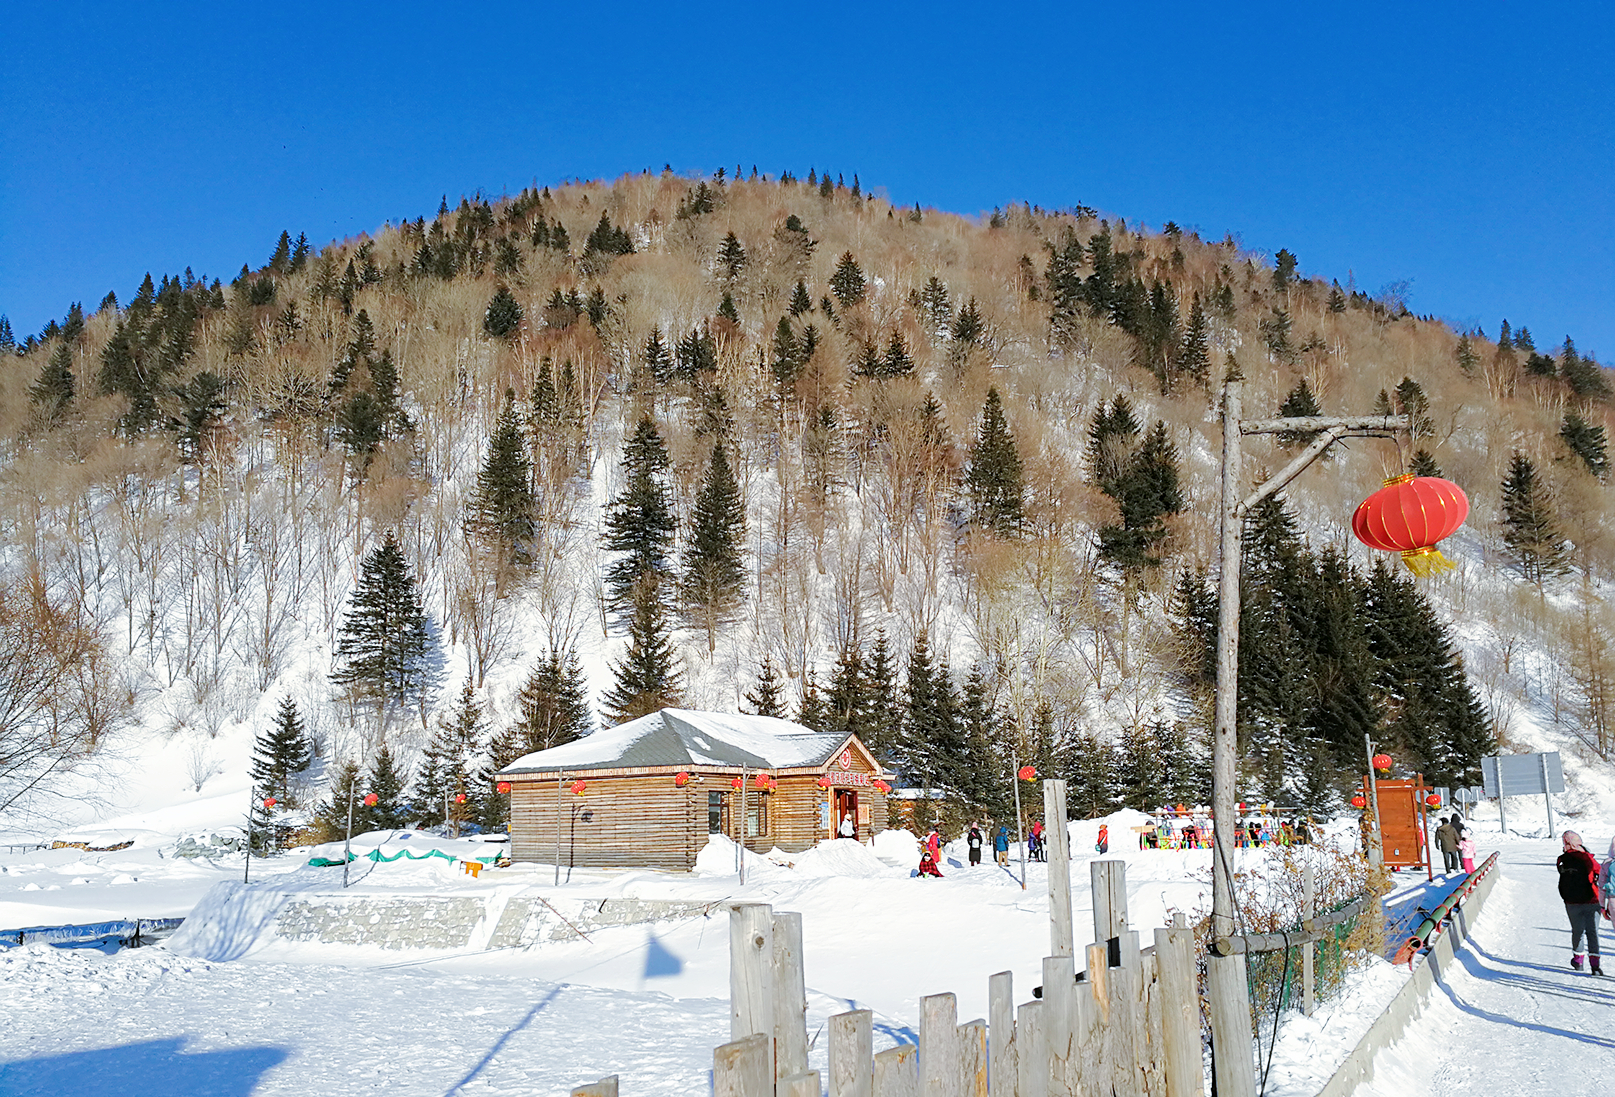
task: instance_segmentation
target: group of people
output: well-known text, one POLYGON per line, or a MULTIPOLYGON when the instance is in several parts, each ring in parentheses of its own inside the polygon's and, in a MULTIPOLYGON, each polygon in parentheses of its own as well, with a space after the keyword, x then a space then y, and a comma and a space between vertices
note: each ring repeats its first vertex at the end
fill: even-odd
POLYGON ((1615 871, 1615 837, 1611 841, 1608 856, 1603 865, 1587 850, 1579 833, 1566 830, 1562 835, 1563 850, 1555 863, 1559 876, 1558 891, 1565 906, 1571 929, 1572 969, 1579 972, 1588 961, 1591 975, 1602 975, 1598 926, 1598 919, 1615 920, 1615 897, 1611 896, 1612 875, 1615 871))
POLYGON ((1461 868, 1465 874, 1474 871, 1475 842, 1465 828, 1461 815, 1455 814, 1450 817, 1442 817, 1434 836, 1436 846, 1443 856, 1445 873, 1457 872, 1461 868))
MULTIPOLYGON (((1276 822, 1262 818, 1238 821, 1233 828, 1233 843, 1236 848, 1249 848, 1273 845, 1289 846, 1311 844, 1312 836, 1308 819, 1281 819, 1276 822)), ((1144 826, 1139 833, 1139 849, 1210 849, 1213 843, 1213 832, 1209 822, 1192 818, 1177 824, 1169 814, 1162 823, 1144 826)))

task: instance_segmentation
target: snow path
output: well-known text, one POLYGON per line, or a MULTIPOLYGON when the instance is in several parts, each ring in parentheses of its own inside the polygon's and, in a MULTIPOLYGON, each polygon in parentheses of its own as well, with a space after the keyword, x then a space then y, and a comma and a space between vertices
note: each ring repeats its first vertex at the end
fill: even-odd
MULTIPOLYGON (((1501 873, 1469 941, 1458 951, 1454 965, 1440 976, 1426 1008, 1397 1045, 1376 1056, 1374 1080, 1358 1089, 1358 1097, 1405 1097, 1410 1093, 1436 1093, 1446 1097, 1489 1097, 1500 1092, 1546 1094, 1562 1097, 1608 1092, 1608 1076, 1615 1067, 1615 1031, 1609 1026, 1610 1007, 1615 1005, 1615 979, 1600 979, 1570 970, 1568 923, 1556 889, 1557 842, 1516 840, 1502 844, 1501 873)), ((1604 953, 1615 961, 1615 936, 1603 922, 1604 953)))

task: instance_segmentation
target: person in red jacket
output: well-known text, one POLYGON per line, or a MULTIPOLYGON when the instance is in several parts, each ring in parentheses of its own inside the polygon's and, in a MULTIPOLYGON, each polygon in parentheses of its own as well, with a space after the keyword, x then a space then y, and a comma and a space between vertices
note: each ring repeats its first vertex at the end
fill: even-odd
POLYGON ((1571 927, 1572 968, 1579 972, 1583 967, 1582 938, 1586 935, 1591 974, 1602 975, 1597 924, 1600 906, 1597 881, 1600 866, 1585 848, 1579 833, 1566 830, 1562 836, 1563 852, 1555 862, 1559 875, 1558 891, 1565 904, 1571 927))
POLYGON ((919 877, 930 876, 942 878, 937 863, 930 850, 927 848, 922 851, 918 872, 919 877))

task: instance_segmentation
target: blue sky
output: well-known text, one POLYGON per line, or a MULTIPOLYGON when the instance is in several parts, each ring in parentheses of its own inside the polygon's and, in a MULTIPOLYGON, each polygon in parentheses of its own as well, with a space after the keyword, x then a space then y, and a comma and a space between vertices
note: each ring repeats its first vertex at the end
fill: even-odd
POLYGON ((1597 5, 1088 4, 1020 5, 427 5, 253 5, 251 18, 217 6, 37 5, 4 16, 7 59, 0 74, 0 307, 21 335, 113 289, 126 300, 146 270, 225 276, 265 262, 281 229, 321 242, 435 210, 439 197, 672 165, 679 170, 830 168, 908 202, 969 214, 1021 199, 1052 209, 1082 203, 1157 226, 1169 219, 1265 252, 1292 249, 1306 274, 1355 279, 1366 291, 1407 279, 1411 307, 1495 332, 1499 318, 1529 326, 1541 347, 1573 335, 1579 348, 1615 361, 1615 18, 1597 5))

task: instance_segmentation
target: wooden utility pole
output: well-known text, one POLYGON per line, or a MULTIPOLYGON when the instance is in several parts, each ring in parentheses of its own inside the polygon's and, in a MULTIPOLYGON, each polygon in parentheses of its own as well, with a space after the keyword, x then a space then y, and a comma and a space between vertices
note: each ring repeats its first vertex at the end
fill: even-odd
POLYGON ((1212 946, 1208 961, 1208 996, 1211 1003, 1214 1084, 1220 1097, 1255 1097, 1255 1074, 1250 1013, 1243 958, 1221 945, 1235 933, 1232 842, 1237 803, 1237 709, 1240 584, 1243 523, 1252 508, 1284 489, 1334 443, 1346 437, 1388 437, 1409 429, 1406 419, 1397 416, 1242 418, 1242 378, 1235 368, 1225 380, 1223 395, 1223 456, 1220 516, 1221 524, 1212 798, 1214 836, 1212 946), (1314 437, 1312 441, 1280 471, 1246 495, 1242 473, 1242 436, 1282 432, 1314 437))

